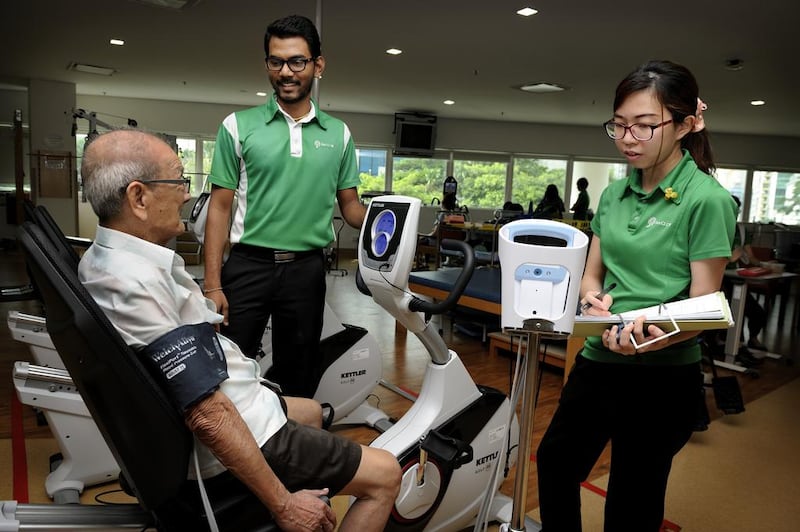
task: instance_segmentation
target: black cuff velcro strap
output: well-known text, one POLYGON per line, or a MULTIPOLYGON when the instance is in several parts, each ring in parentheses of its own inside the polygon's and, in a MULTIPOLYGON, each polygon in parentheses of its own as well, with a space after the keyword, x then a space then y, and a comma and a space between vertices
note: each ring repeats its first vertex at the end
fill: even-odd
POLYGON ((190 406, 215 391, 221 382, 228 378, 225 356, 213 325, 204 322, 198 324, 184 325, 165 334, 142 349, 146 363, 157 380, 161 383, 178 408, 183 412, 190 406))

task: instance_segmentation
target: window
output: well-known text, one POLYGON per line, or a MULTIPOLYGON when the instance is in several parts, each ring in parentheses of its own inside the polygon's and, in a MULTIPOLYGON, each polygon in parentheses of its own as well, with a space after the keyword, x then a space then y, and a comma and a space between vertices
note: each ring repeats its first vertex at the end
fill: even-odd
POLYGON ((86 201, 83 195, 81 168, 81 163, 85 147, 86 141, 88 135, 84 133, 76 133, 75 137, 76 147, 76 161, 78 189, 80 201, 86 201))
POLYGON ((505 187, 508 164, 507 160, 500 160, 476 159, 458 159, 453 161, 453 175, 458 183, 457 196, 459 204, 470 208, 474 207, 496 209, 502 207, 505 202, 505 187))
POLYGON ((744 201, 746 186, 747 171, 743 169, 717 168, 715 174, 717 181, 733 195, 737 196, 743 203, 744 201))
MULTIPOLYGON (((199 142, 201 142, 202 158, 202 170, 201 170, 204 179, 210 174, 211 166, 213 159, 216 141, 204 139, 199 142)), ((207 186, 206 188, 211 188, 207 186)))
POLYGON ((734 196, 740 200, 741 206, 738 213, 737 219, 741 222, 744 218, 745 195, 747 175, 747 171, 743 169, 717 168, 714 175, 718 182, 734 196))
POLYGON ((196 139, 182 138, 177 138, 178 151, 178 155, 184 167, 184 176, 191 179, 190 192, 193 195, 197 195, 202 187, 203 181, 203 175, 197 171, 197 151, 196 147, 197 143, 196 139))
POLYGON ((389 188, 386 182, 386 172, 387 150, 383 149, 358 149, 357 147, 356 152, 357 162, 360 178, 359 194, 366 192, 371 192, 384 191, 389 188))
POLYGON ((577 180, 582 177, 585 177, 589 183, 587 190, 590 201, 590 209, 596 211, 600 196, 605 188, 611 183, 627 177, 627 165, 623 163, 579 161, 575 161, 573 166, 572 179, 572 189, 569 196, 569 200, 565 199, 565 203, 568 209, 574 204, 577 199, 579 192, 576 185, 577 180))
MULTIPOLYGON (((526 209, 531 203, 534 210, 543 197, 547 185, 555 184, 559 191, 559 195, 563 200, 566 181, 566 175, 567 161, 554 159, 540 159, 524 157, 515 157, 514 162, 514 171, 512 181, 512 187, 511 202, 522 204, 526 209)), ((565 200, 565 208, 569 208, 565 200)))
POLYGON ((748 222, 775 222, 792 225, 800 223, 800 173, 769 171, 754 171, 751 193, 752 197, 748 222))
MULTIPOLYGON (((419 198, 424 203, 432 203, 434 197, 441 201, 443 183, 446 176, 447 161, 443 159, 429 158, 399 157, 392 157, 392 178, 391 189, 393 193, 419 198)), ((459 186, 459 197, 461 191, 459 186)))

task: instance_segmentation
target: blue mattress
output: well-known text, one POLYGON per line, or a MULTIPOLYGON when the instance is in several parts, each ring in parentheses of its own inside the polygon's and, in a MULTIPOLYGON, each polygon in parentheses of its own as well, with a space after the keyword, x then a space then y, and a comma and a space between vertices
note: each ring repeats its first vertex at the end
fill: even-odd
MULTIPOLYGON (((501 272, 499 268, 479 268, 474 270, 473 274, 465 290, 464 295, 496 303, 501 303, 501 272)), ((409 282, 449 292, 463 269, 460 268, 447 268, 435 271, 424 271, 412 272, 409 277, 409 282)))

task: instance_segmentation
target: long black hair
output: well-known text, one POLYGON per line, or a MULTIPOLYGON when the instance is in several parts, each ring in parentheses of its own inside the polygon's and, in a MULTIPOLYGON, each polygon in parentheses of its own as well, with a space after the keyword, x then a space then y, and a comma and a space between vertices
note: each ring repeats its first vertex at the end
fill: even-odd
MULTIPOLYGON (((696 114, 698 107, 699 89, 696 79, 686 67, 669 61, 653 60, 640 66, 619 83, 615 92, 614 107, 615 112, 630 94, 643 90, 652 89, 660 103, 669 110, 675 123, 680 123, 688 116, 696 114)), ((707 131, 704 129, 700 131, 691 131, 681 139, 681 148, 688 150, 698 167, 709 175, 714 172, 715 166, 707 131)))

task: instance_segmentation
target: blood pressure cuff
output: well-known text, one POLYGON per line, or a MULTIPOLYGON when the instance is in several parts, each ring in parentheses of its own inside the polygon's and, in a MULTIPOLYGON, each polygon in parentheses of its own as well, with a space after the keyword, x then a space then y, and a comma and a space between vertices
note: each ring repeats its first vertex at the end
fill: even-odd
POLYGON ((226 360, 213 325, 204 322, 197 324, 181 326, 163 335, 144 348, 141 352, 148 367, 164 388, 177 407, 183 412, 195 403, 214 392, 222 381, 228 378, 226 360))

